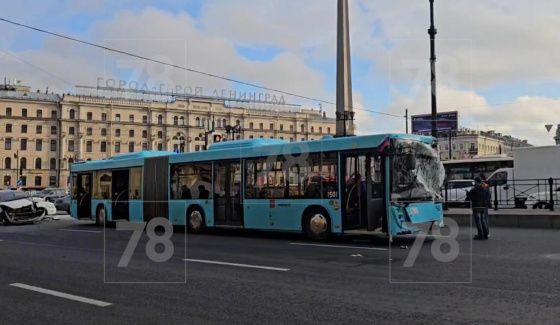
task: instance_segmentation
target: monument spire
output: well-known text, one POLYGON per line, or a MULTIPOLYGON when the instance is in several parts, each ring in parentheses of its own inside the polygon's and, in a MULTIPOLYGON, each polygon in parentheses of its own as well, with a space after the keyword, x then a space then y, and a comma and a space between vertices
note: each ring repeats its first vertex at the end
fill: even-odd
POLYGON ((337 88, 336 111, 336 136, 341 136, 354 135, 354 118, 352 94, 351 65, 349 22, 348 0, 338 0, 337 47, 337 88))

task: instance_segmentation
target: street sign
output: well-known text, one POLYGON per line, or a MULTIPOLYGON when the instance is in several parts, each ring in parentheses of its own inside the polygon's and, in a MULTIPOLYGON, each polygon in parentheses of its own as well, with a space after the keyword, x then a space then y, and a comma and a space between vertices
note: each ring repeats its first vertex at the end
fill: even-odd
POLYGON ((545 127, 548 133, 549 132, 550 132, 553 126, 552 124, 547 124, 549 125, 545 125, 545 127))
MULTIPOLYGON (((456 133, 458 130, 458 111, 453 111, 449 112, 443 112, 437 114, 437 121, 436 126, 438 134, 445 134, 456 133)), ((411 116, 412 126, 412 133, 422 135, 431 135, 431 126, 432 118, 431 114, 425 114, 421 115, 417 115, 411 116)))
POLYGON ((22 179, 18 179, 16 183, 16 186, 19 187, 23 186, 23 181, 22 179))

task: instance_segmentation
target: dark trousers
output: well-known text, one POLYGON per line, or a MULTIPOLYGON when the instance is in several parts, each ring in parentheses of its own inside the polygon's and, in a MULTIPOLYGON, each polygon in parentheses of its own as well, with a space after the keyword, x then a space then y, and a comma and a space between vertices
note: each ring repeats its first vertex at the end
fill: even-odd
POLYGON ((486 208, 474 208, 473 211, 474 218, 475 222, 478 232, 478 236, 481 237, 488 237, 489 233, 488 213, 488 209, 486 208))

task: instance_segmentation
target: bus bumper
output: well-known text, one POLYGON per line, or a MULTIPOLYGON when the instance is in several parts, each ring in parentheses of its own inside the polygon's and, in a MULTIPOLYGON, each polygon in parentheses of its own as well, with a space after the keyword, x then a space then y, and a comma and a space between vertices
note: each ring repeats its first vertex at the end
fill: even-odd
POLYGON ((413 203, 394 203, 390 205, 390 226, 389 230, 391 235, 395 236, 409 234, 420 234, 422 231, 427 232, 431 226, 443 227, 443 210, 442 203, 436 202, 415 202, 413 203))

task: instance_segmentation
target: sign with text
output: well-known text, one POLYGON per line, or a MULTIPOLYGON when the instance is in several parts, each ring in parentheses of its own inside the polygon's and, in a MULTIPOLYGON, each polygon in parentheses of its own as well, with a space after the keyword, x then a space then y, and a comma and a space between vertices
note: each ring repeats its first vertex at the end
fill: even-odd
MULTIPOLYGON (((457 132, 458 128, 458 115, 459 115, 457 111, 453 111, 451 112, 443 112, 437 114, 437 120, 436 125, 438 134, 446 134, 453 133, 457 132)), ((422 135, 431 135, 432 122, 432 118, 431 114, 426 114, 422 115, 415 115, 411 117, 412 125, 412 133, 422 135)))

